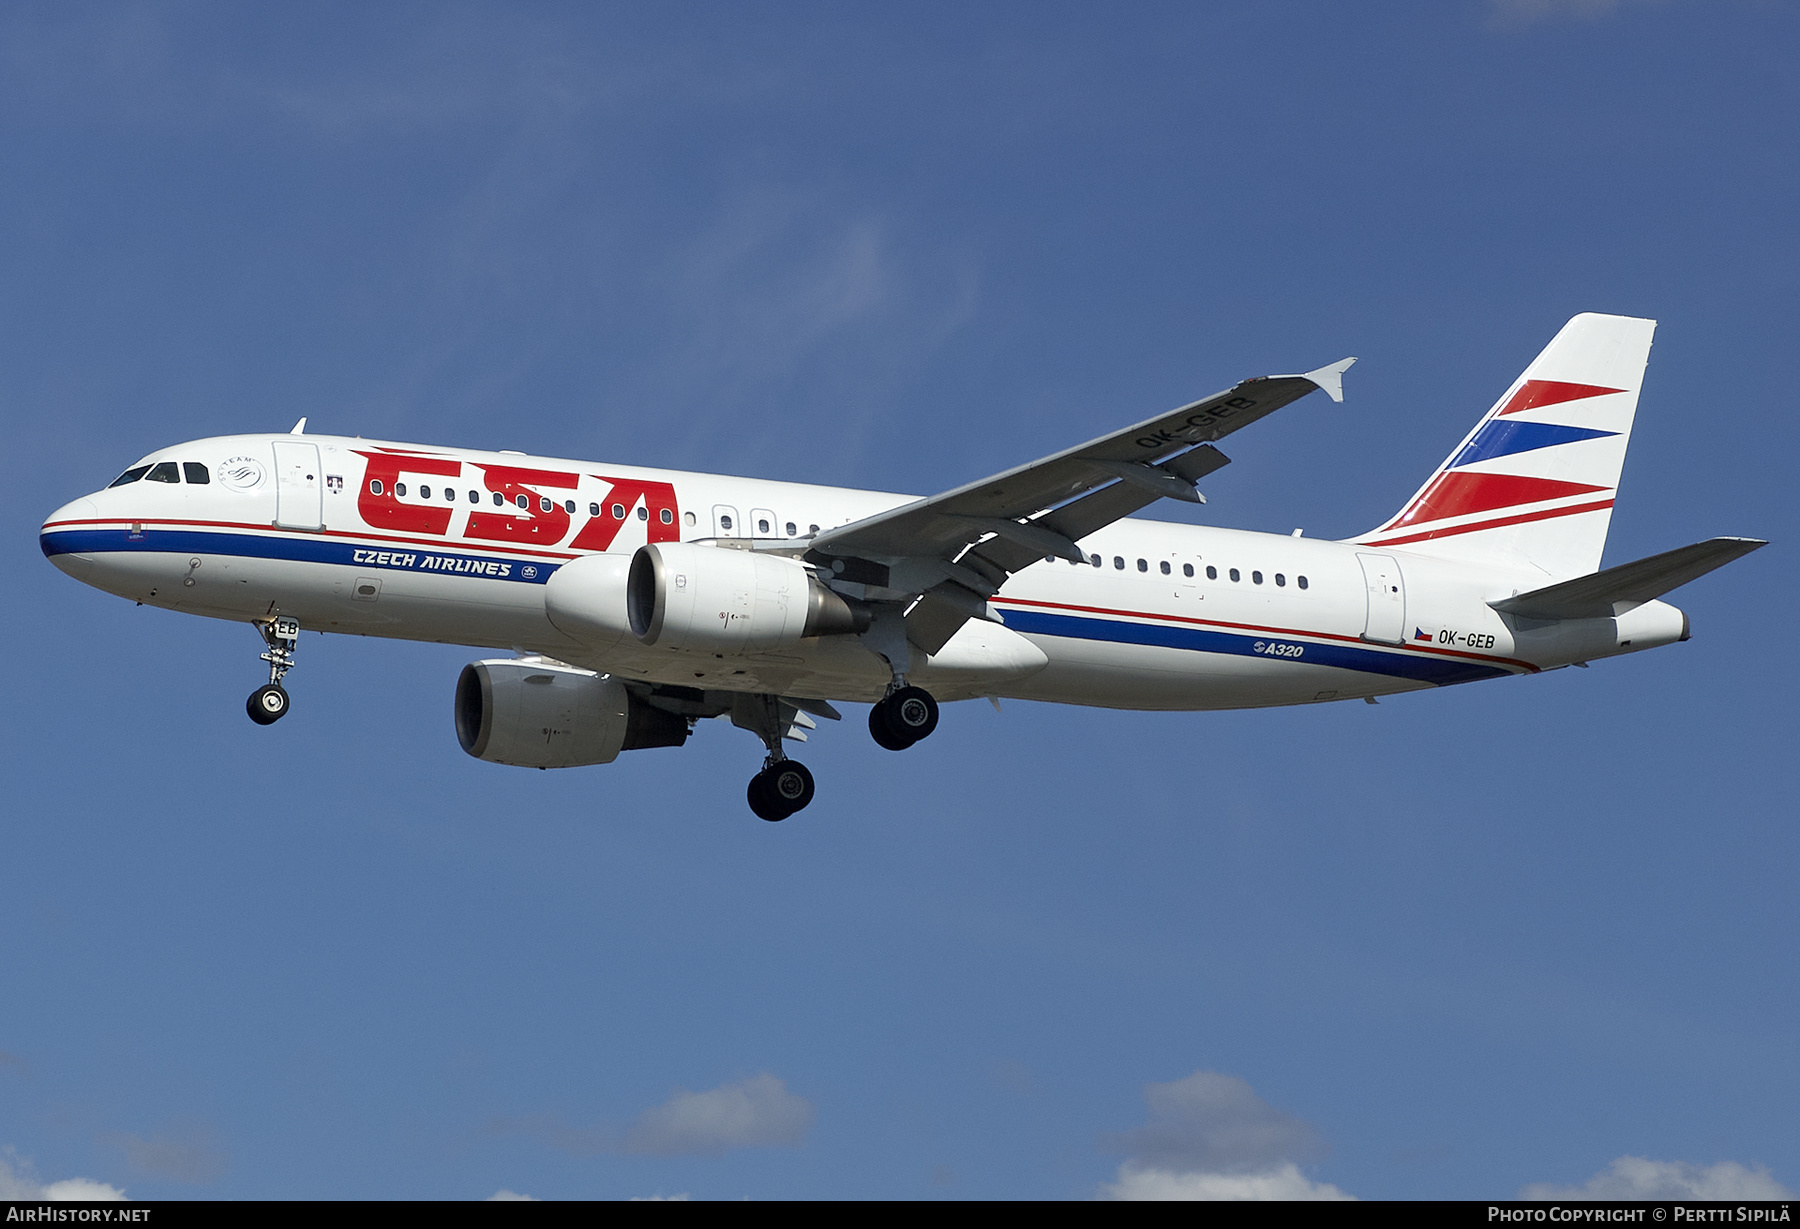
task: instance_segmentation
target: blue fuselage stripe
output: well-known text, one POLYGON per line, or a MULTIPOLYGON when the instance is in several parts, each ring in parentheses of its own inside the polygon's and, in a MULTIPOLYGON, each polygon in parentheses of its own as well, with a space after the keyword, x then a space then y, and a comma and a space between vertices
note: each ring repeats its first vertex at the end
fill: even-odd
POLYGON ((362 568, 468 576, 542 585, 559 565, 553 562, 473 554, 449 549, 359 544, 352 540, 150 528, 135 532, 122 529, 60 529, 41 532, 40 544, 44 554, 158 553, 232 556, 339 565, 362 568))
MULTIPOLYGON (((44 555, 118 553, 210 554, 476 577, 535 584, 543 584, 559 565, 551 562, 487 556, 423 547, 395 549, 326 538, 147 528, 138 532, 122 529, 53 529, 39 534, 44 555)), ((1167 648, 1335 667, 1444 685, 1502 676, 1513 671, 1483 663, 1283 637, 1273 634, 1258 635, 1144 621, 1103 619, 1002 605, 1007 628, 1022 633, 1167 648)))
POLYGON ((1289 638, 1271 634, 1255 635, 1157 623, 1101 619, 1000 605, 1007 628, 1022 633, 1151 646, 1335 667, 1445 685, 1508 675, 1512 671, 1482 663, 1289 638))

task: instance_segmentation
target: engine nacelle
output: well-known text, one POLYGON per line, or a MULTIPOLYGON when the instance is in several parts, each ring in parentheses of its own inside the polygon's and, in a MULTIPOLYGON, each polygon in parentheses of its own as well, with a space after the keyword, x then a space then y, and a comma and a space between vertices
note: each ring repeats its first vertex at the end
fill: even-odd
POLYGON ((627 584, 627 611, 632 632, 645 646, 723 654, 750 652, 795 644, 805 637, 859 633, 870 627, 871 613, 859 603, 853 604, 821 583, 806 566, 790 558, 763 553, 683 543, 661 543, 642 546, 633 557, 627 584))
POLYGON ((550 622, 564 633, 601 653, 611 650, 632 633, 627 611, 626 588, 632 557, 621 554, 596 554, 579 557, 559 566, 545 585, 545 610, 550 622))
POLYGON ((463 750, 480 759, 517 766, 548 768, 609 763, 623 750, 683 745, 689 732, 685 718, 636 700, 618 679, 560 664, 518 660, 487 660, 466 665, 459 678, 455 701, 455 726, 463 750))

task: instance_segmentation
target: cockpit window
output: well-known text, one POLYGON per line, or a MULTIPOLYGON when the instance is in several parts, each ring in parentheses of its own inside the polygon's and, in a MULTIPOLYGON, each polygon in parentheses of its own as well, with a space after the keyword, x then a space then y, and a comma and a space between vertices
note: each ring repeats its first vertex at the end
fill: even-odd
POLYGON ((146 476, 146 480, 155 482, 174 483, 180 483, 180 478, 177 463, 170 461, 155 464, 146 476))
POLYGON ((184 462, 182 466, 185 479, 188 484, 209 484, 210 478, 207 466, 201 463, 193 462, 184 462))
POLYGON ((108 487, 116 487, 129 484, 138 481, 143 478, 150 468, 148 465, 135 467, 126 471, 111 483, 108 487))

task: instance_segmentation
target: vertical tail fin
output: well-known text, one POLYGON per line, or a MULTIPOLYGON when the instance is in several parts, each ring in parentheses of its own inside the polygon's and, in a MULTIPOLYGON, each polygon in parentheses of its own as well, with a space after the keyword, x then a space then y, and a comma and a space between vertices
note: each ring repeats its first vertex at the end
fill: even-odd
POLYGON ((1601 558, 1655 325, 1653 320, 1585 313, 1572 318, 1397 515, 1356 542, 1368 545, 1402 547, 1409 552, 1481 563, 1533 567, 1554 581, 1595 572, 1601 558))

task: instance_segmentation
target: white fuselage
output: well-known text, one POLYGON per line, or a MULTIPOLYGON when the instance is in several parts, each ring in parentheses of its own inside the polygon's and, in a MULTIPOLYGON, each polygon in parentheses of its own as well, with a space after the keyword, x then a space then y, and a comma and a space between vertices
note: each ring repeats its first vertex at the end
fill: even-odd
MULTIPOLYGON (((560 630, 546 614, 547 581, 570 559, 600 553, 628 557, 647 542, 734 539, 792 542, 912 501, 912 496, 328 436, 220 436, 162 450, 140 462, 152 475, 81 498, 54 513, 41 530, 43 549, 62 570, 92 586, 144 604, 240 622, 290 615, 306 629, 527 651, 649 684, 824 699, 879 700, 891 676, 886 663, 854 634, 810 638, 778 649, 725 656, 648 648, 629 637, 602 652, 560 630), (151 480, 162 462, 206 467, 206 482, 151 480)), ((943 699, 995 696, 1122 708, 1181 710, 1253 707, 1356 698, 1538 670, 1673 642, 1686 630, 1679 610, 1651 601, 1619 617, 1536 624, 1500 616, 1486 603, 1544 585, 1547 578, 1355 544, 1129 519, 1092 534, 1080 544, 1100 566, 1044 560, 1012 576, 990 604, 1003 623, 969 621, 938 654, 913 661, 913 679, 943 699)))

